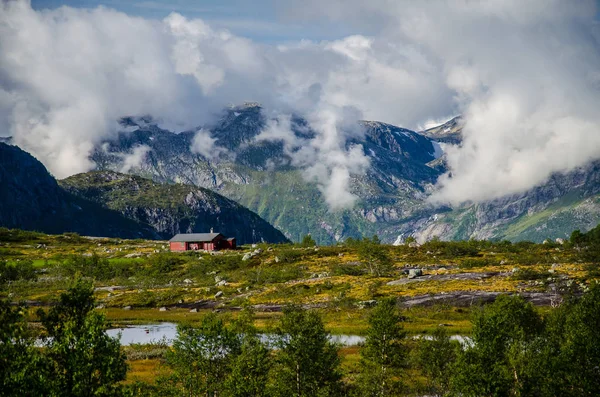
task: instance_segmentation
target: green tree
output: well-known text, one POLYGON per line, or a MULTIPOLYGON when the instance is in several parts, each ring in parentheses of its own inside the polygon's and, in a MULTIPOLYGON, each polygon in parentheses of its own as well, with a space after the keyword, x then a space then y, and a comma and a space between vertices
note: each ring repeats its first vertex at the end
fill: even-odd
POLYGON ((401 324, 401 317, 396 307, 396 299, 384 299, 379 302, 369 317, 369 327, 364 345, 360 351, 361 374, 359 376, 358 383, 363 396, 383 397, 396 395, 402 387, 400 380, 402 368, 406 367, 407 350, 404 344, 406 333, 401 324))
POLYGON ((434 330, 431 339, 421 339, 416 353, 416 361, 418 366, 427 378, 429 393, 441 396, 446 395, 450 389, 450 369, 456 358, 460 345, 456 342, 452 341, 444 328, 439 327, 434 330))
MULTIPOLYGON (((560 381, 558 390, 552 390, 563 396, 600 396, 600 332, 600 284, 593 284, 580 300, 566 304, 559 313, 553 314, 560 318, 555 322, 559 324, 552 329, 551 337, 555 340, 560 339, 560 351, 554 370, 554 382, 560 381)), ((551 357, 557 357, 554 353, 551 357)))
POLYGON ((340 394, 342 388, 337 347, 329 341, 329 335, 325 330, 322 320, 316 312, 304 310, 296 306, 289 306, 284 309, 284 314, 276 330, 278 350, 277 359, 277 365, 274 369, 274 381, 271 385, 274 396, 297 397, 304 397, 335 396, 340 394))
POLYGON ((49 362, 34 345, 35 340, 32 334, 28 331, 25 319, 25 309, 20 306, 12 307, 8 301, 0 301, 0 395, 8 397, 17 396, 49 396, 51 390, 49 372, 49 362))
POLYGON ((502 295, 492 304, 486 306, 476 313, 473 322, 473 330, 472 345, 460 353, 454 369, 451 382, 454 391, 463 396, 518 396, 531 395, 537 388, 540 373, 533 365, 537 349, 543 329, 543 321, 530 303, 525 302, 523 298, 502 295))
POLYGON ((262 343, 256 329, 253 324, 254 320, 254 313, 251 306, 246 306, 234 322, 235 329, 242 338, 241 352, 233 361, 230 369, 230 373, 225 384, 226 395, 232 397, 259 397, 266 396, 266 388, 271 366, 270 349, 262 343))
POLYGON ((357 252, 360 260, 365 266, 368 272, 379 277, 387 275, 393 268, 393 264, 389 256, 385 247, 381 245, 377 236, 375 236, 371 239, 365 237, 356 244, 357 252))
POLYGON ((316 246, 316 242, 315 241, 310 234, 308 234, 304 236, 302 242, 299 244, 303 247, 312 247, 316 246))
POLYGON ((225 383, 226 395, 232 397, 261 397, 267 395, 266 388, 269 377, 269 373, 271 366, 270 350, 262 343, 258 337, 245 337, 242 344, 240 353, 234 360, 231 366, 230 373, 225 383))
POLYGON ((105 332, 106 326, 104 316, 93 310, 95 303, 92 284, 77 276, 66 293, 61 294, 58 304, 47 313, 42 310, 37 311, 48 336, 46 341, 48 357, 52 360, 53 374, 53 382, 56 388, 52 395, 61 396, 115 396, 121 393, 119 382, 125 379, 127 369, 125 354, 121 351, 119 341, 108 336, 105 332))
POLYGON ((173 344, 173 349, 167 355, 167 363, 174 371, 172 381, 176 388, 188 396, 207 396, 211 397, 221 395, 224 389, 224 382, 227 376, 231 364, 240 353, 241 347, 240 339, 236 333, 226 327, 222 319, 213 312, 203 318, 200 327, 194 328, 188 325, 179 325, 177 331, 177 337, 173 344))

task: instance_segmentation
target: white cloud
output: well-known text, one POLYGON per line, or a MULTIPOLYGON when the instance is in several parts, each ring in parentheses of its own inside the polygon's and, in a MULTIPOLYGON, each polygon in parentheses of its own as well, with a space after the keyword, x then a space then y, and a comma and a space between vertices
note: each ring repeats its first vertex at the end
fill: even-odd
MULTIPOLYGON (((433 200, 455 204, 471 200, 483 200, 527 189, 544 181, 552 172, 566 171, 600 157, 600 113, 596 110, 600 99, 600 35, 593 1, 565 2, 560 0, 502 1, 441 0, 424 2, 379 0, 339 0, 304 2, 295 14, 308 18, 325 17, 371 28, 372 36, 355 35, 329 42, 304 41, 275 46, 257 43, 211 26, 204 21, 173 13, 161 21, 144 20, 101 7, 91 10, 64 7, 51 11, 35 12, 27 1, 0 1, 0 128, 8 128, 16 143, 39 158, 55 175, 62 177, 94 168, 87 156, 98 143, 116 134, 115 121, 124 116, 149 114, 167 124, 189 129, 209 121, 211 115, 228 103, 238 104, 248 100, 258 101, 279 120, 264 131, 260 139, 284 139, 295 164, 305 169, 306 177, 317 181, 331 208, 344 208, 355 202, 350 187, 351 175, 364 173, 369 163, 360 146, 349 147, 348 140, 363 133, 352 124, 359 118, 384 121, 410 128, 453 114, 465 115, 464 145, 459 148, 448 148, 447 157, 453 175, 441 178, 433 200), (304 114, 317 136, 312 140, 299 140, 290 133, 288 114, 304 114)), ((215 154, 215 143, 208 132, 200 132, 192 145, 198 153, 215 154)))
POLYGON ((212 137, 210 131, 204 129, 200 129, 195 134, 191 144, 190 149, 193 153, 197 153, 201 155, 207 159, 213 161, 218 160, 221 155, 227 153, 227 149, 215 145, 216 139, 212 137))
MULTIPOLYGON (((366 58, 373 69, 384 71, 395 63, 391 55, 412 49, 401 69, 412 80, 424 70, 430 70, 432 81, 414 80, 422 90, 443 93, 442 85, 451 90, 456 109, 444 112, 428 97, 416 101, 418 107, 431 112, 420 120, 439 120, 443 115, 463 113, 465 118, 464 143, 461 147, 448 148, 447 155, 451 173, 441 178, 432 201, 459 204, 463 202, 486 200, 526 190, 545 181, 552 173, 568 171, 600 157, 600 113, 596 112, 600 99, 600 82, 598 78, 600 67, 600 26, 595 18, 597 11, 595 1, 564 2, 559 0, 503 1, 434 0, 426 2, 377 0, 366 2, 355 0, 333 0, 328 2, 312 1, 312 6, 304 3, 298 15, 308 18, 325 15, 329 18, 380 27, 372 44, 397 45, 393 50, 376 52, 366 58), (385 63, 377 63, 384 53, 388 56, 385 63)), ((347 79, 348 88, 342 91, 358 97, 360 84, 353 84, 347 79)), ((402 73, 395 72, 382 79, 393 88, 393 82, 401 79, 402 73)), ((389 121, 396 121, 390 109, 384 109, 389 121)), ((383 87, 378 90, 382 97, 390 92, 383 87)), ((368 98, 376 97, 375 92, 364 92, 368 98)), ((367 107, 360 107, 368 115, 374 113, 367 107)), ((407 91, 405 86, 397 91, 399 96, 407 91)), ((402 119, 410 124, 411 120, 400 113, 402 119)), ((407 103, 401 100, 397 107, 405 107, 407 103)), ((352 74, 345 73, 340 78, 346 78, 352 74)))
POLYGON ((147 153, 151 151, 150 147, 146 145, 139 145, 134 147, 131 153, 123 155, 123 164, 119 172, 128 173, 130 170, 141 166, 147 154, 147 153))

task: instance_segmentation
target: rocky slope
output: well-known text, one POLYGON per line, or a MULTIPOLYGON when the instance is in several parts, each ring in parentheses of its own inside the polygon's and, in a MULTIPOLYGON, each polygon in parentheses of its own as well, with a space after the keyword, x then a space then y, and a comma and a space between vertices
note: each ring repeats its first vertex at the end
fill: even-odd
POLYGON ((207 189, 181 184, 161 184, 136 176, 109 171, 99 171, 75 175, 60 181, 60 185, 67 191, 76 196, 94 201, 133 220, 150 225, 163 236, 168 237, 178 233, 193 232, 208 232, 211 228, 227 236, 236 237, 239 244, 262 242, 278 243, 287 241, 284 235, 253 212, 226 198, 207 189))
POLYGON ((416 227, 412 233, 420 242, 436 237, 448 240, 477 238, 478 239, 501 239, 542 241, 546 239, 567 238, 574 229, 586 231, 600 223, 600 162, 596 162, 566 174, 554 174, 547 182, 524 193, 513 195, 482 203, 466 206, 447 212, 437 213, 416 227))
MULTIPOLYGON (((309 232, 320 243, 331 243, 344 238, 377 234, 385 241, 392 241, 404 230, 408 220, 430 216, 431 212, 423 200, 427 190, 435 181, 440 172, 426 165, 436 156, 436 144, 430 139, 411 131, 380 122, 364 122, 361 126, 365 133, 365 139, 352 141, 347 144, 361 144, 365 154, 371 159, 371 166, 365 175, 351 177, 351 191, 360 198, 352 210, 331 212, 316 184, 306 180, 302 169, 290 165, 291 160, 281 141, 255 140, 268 122, 258 104, 249 104, 227 109, 220 120, 207 128, 211 133, 222 153, 217 159, 209 159, 190 150, 196 132, 190 131, 177 134, 161 129, 154 125, 127 119, 128 129, 137 129, 132 132, 122 132, 115 140, 107 142, 96 150, 92 157, 100 169, 122 171, 125 157, 139 147, 144 147, 148 150, 143 160, 128 171, 161 182, 179 182, 209 188, 249 208, 285 233, 288 238, 298 241, 309 232)), ((292 129, 298 138, 306 138, 312 135, 301 118, 292 119, 292 129)))
POLYGON ((441 143, 458 144, 462 141, 462 129, 464 124, 464 120, 461 116, 457 116, 446 122, 436 127, 430 128, 426 130, 420 132, 420 134, 441 143))
MULTIPOLYGON (((597 164, 563 175, 555 175, 545 184, 522 194, 454 209, 445 207, 433 208, 425 200, 438 176, 447 170, 441 150, 445 145, 461 144, 463 119, 459 116, 439 126, 419 133, 384 123, 371 121, 361 122, 365 139, 355 139, 347 144, 360 144, 372 163, 365 175, 351 175, 351 190, 359 199, 351 210, 333 212, 329 210, 317 185, 304 177, 302 169, 291 165, 289 153, 284 150, 282 141, 267 141, 255 139, 267 126, 267 119, 257 103, 226 109, 218 122, 204 127, 215 139, 215 156, 208 158, 192 151, 195 130, 177 134, 159 128, 149 120, 125 119, 128 130, 96 150, 92 158, 102 170, 122 170, 127 157, 139 147, 145 147, 146 154, 142 161, 127 171, 163 182, 180 182, 212 189, 246 206, 283 231, 288 238, 297 241, 310 232, 319 243, 326 244, 352 237, 377 234, 385 242, 401 241, 410 234, 422 240, 438 237, 442 239, 496 238, 543 240, 547 238, 564 237, 576 228, 587 230, 600 221, 598 202, 600 172, 597 164)), ((314 134, 301 118, 292 118, 291 128, 298 138, 306 138, 314 134)))
POLYGON ((42 164, 31 155, 15 146, 0 143, 0 226, 5 227, 41 231, 51 233, 76 232, 83 235, 131 238, 159 238, 158 234, 149 226, 126 218, 117 212, 104 208, 93 202, 75 196, 63 190, 42 164))

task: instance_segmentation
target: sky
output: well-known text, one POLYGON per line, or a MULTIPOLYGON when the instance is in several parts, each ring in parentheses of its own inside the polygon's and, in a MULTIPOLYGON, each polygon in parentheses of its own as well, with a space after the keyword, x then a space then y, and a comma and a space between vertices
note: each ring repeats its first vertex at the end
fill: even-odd
POLYGON ((121 11, 133 16, 161 20, 173 12, 179 13, 189 18, 200 18, 214 27, 227 29, 233 33, 257 41, 268 43, 282 43, 300 40, 332 40, 358 33, 362 34, 371 32, 373 28, 363 27, 359 32, 340 21, 334 22, 323 19, 310 20, 306 19, 302 20, 295 19, 292 12, 278 0, 176 0, 172 1, 108 0, 104 1, 90 0, 73 0, 69 1, 51 0, 32 0, 32 7, 37 10, 48 9, 54 9, 64 5, 80 8, 93 8, 101 5, 121 11))
MULTIPOLYGON (((364 174, 370 165, 361 145, 349 145, 364 133, 355 127, 357 119, 378 120, 416 130, 462 113, 465 121, 463 144, 445 150, 450 172, 440 177, 429 200, 456 206, 522 192, 545 182, 553 173, 566 172, 600 158, 600 30, 597 0, 433 0, 420 2, 405 0, 203 1, 109 1, 0 0, 0 136, 13 135, 14 142, 40 159, 59 178, 95 168, 88 155, 98 144, 117 135, 119 117, 150 114, 175 132, 209 123, 224 105, 260 101, 269 120, 259 139, 281 140, 307 179, 316 181, 332 211, 353 206, 357 199, 350 191, 351 176, 364 174), (290 115, 302 114, 316 133, 313 139, 303 141, 290 132, 290 115)), ((210 130, 200 130, 191 148, 199 153, 216 153, 210 130)), ((148 153, 142 146, 125 163, 130 168, 148 153)))

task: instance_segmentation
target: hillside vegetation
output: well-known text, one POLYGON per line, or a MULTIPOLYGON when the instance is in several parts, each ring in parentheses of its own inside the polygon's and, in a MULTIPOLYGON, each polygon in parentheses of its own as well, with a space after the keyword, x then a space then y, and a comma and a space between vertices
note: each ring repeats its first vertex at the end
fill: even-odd
MULTIPOLYGON (((600 343, 587 332, 599 317, 600 226, 587 233, 574 232, 568 242, 543 244, 479 241, 443 242, 434 240, 420 246, 413 241, 401 246, 382 245, 377 237, 353 240, 334 246, 317 247, 309 235, 299 244, 245 246, 236 251, 169 253, 165 242, 81 237, 77 234, 51 235, 0 228, 0 296, 4 303, 0 312, 7 337, 18 334, 24 344, 11 354, 34 355, 35 359, 11 362, 11 374, 28 373, 29 363, 37 363, 40 376, 77 364, 73 361, 61 361, 67 345, 73 360, 104 340, 98 336, 84 343, 84 332, 97 333, 110 322, 121 325, 168 321, 180 324, 173 349, 162 342, 124 347, 117 353, 113 343, 105 352, 106 366, 97 361, 84 370, 109 376, 85 387, 112 390, 110 395, 195 395, 210 390, 226 396, 291 394, 297 370, 304 377, 299 395, 386 395, 391 396, 458 393, 462 395, 486 395, 495 387, 512 394, 549 396, 573 391, 573 396, 598 390, 597 357, 582 352, 600 343), (328 333, 366 335, 364 346, 339 347, 328 342, 328 333), (90 331, 59 331, 72 315, 84 315, 90 331), (53 336, 59 332, 47 351, 33 349, 31 335, 53 336), (274 352, 256 337, 258 331, 282 336, 274 352), (228 353, 211 358, 195 350, 197 342, 228 353), (471 335, 473 348, 461 348, 449 335, 471 335), (25 302, 30 306, 42 306, 43 310, 9 309, 8 302, 25 302), (561 373, 553 382, 543 381, 550 373, 561 373), (84 311, 68 308, 87 300, 84 311), (377 354, 381 348, 390 349, 386 359, 377 354), (24 320, 34 327, 22 334, 24 320), (310 372, 319 359, 323 370, 310 372), (210 369, 209 374, 200 376, 202 367, 210 369), (124 358, 130 369, 124 376, 124 358)), ((30 381, 37 391, 69 388, 86 378, 69 378, 80 372, 70 369, 51 382, 30 381)), ((15 374, 4 381, 19 385, 23 378, 15 374)))

